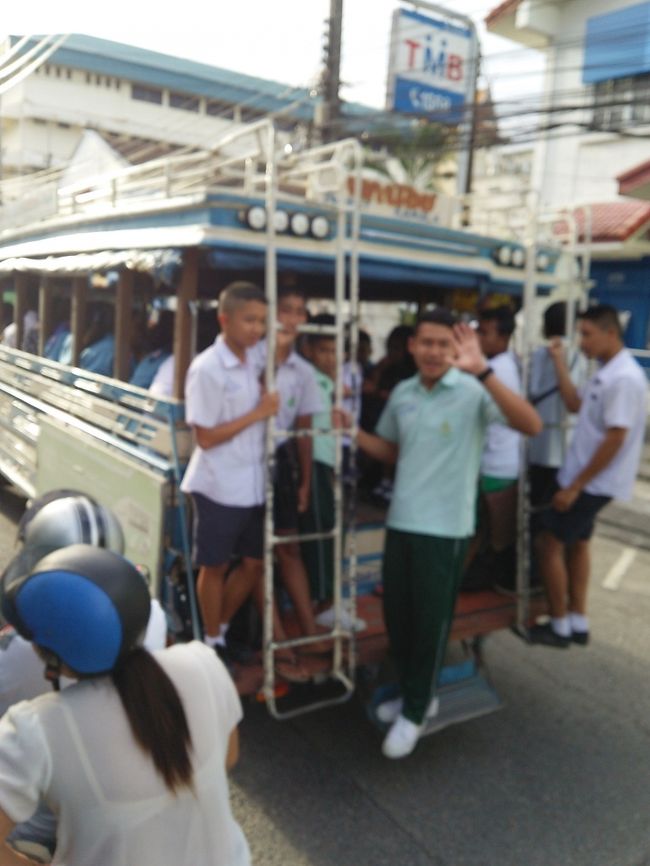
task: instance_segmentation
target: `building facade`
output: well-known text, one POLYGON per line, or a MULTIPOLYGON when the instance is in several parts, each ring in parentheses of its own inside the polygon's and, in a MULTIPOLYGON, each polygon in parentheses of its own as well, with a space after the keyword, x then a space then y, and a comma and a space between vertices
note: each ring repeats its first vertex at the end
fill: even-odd
POLYGON ((583 238, 592 240, 592 297, 631 313, 626 336, 630 344, 643 349, 648 345, 650 324, 650 206, 634 180, 648 161, 650 126, 650 2, 631 2, 627 0, 506 0, 488 14, 486 22, 489 31, 545 53, 546 66, 538 134, 533 151, 530 182, 539 193, 541 206, 557 208, 589 205, 589 216, 578 218, 583 238))
MULTIPOLYGON (((56 50, 30 74, 2 94, 0 106, 2 173, 4 178, 68 165, 86 131, 90 130, 101 136, 113 149, 130 163, 142 162, 184 147, 208 148, 232 128, 271 114, 289 131, 312 125, 314 112, 314 92, 111 41, 75 34, 68 36, 56 50)), ((0 59, 16 48, 19 37, 9 37, 0 47, 0 59)), ((36 38, 25 44, 22 56, 37 45, 36 38)))

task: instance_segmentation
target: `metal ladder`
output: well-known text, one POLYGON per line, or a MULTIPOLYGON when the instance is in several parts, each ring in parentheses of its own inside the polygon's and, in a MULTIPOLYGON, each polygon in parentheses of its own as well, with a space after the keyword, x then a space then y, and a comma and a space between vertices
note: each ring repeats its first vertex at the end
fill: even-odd
MULTIPOLYGON (((353 624, 356 617, 356 553, 353 526, 345 528, 342 468, 342 441, 355 430, 320 430, 286 431, 277 429, 274 417, 267 424, 266 452, 267 456, 264 583, 265 595, 263 624, 264 696, 269 711, 276 719, 285 719, 349 700, 354 691, 355 651, 355 632, 342 626, 344 582, 349 591, 346 606, 353 624), (334 528, 330 531, 288 536, 275 535, 273 523, 274 477, 276 443, 278 439, 307 435, 313 437, 325 433, 336 438, 334 477, 334 528), (274 553, 277 546, 284 543, 332 539, 334 546, 334 627, 330 633, 295 638, 279 642, 273 637, 274 575, 274 553), (333 644, 331 668, 326 676, 341 685, 344 691, 332 697, 322 697, 289 709, 280 709, 276 695, 275 655, 278 650, 300 647, 324 640, 331 640, 333 644), (343 570, 344 536, 347 550, 347 569, 343 570)), ((301 154, 278 157, 273 133, 270 129, 268 142, 265 198, 266 214, 266 290, 268 310, 266 383, 269 390, 275 390, 276 373, 275 368, 277 317, 277 250, 279 242, 272 216, 275 212, 278 189, 289 189, 300 196, 302 206, 328 219, 334 235, 328 243, 328 249, 334 260, 335 272, 334 297, 336 310, 334 326, 305 326, 304 331, 319 332, 334 336, 336 343, 335 405, 342 406, 346 328, 349 334, 350 357, 355 359, 358 339, 358 290, 359 282, 358 245, 360 229, 360 209, 359 204, 362 152, 357 140, 347 140, 313 149, 301 154), (351 176, 357 180, 351 193, 347 187, 351 176), (349 281, 349 292, 346 298, 346 277, 349 281), (346 305, 350 315, 344 316, 346 305)), ((351 436, 351 458, 354 462, 354 436, 351 436)))

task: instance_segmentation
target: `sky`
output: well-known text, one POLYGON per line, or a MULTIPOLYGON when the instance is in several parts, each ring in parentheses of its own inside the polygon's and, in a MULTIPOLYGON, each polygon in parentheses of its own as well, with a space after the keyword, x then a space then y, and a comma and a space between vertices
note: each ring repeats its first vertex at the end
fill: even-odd
MULTIPOLYGON (((322 61, 322 38, 330 4, 328 0, 186 0, 173 4, 150 4, 137 0, 112 0, 102 5, 83 0, 25 0, 3 5, 1 24, 4 34, 82 33, 130 44, 297 86, 308 86, 316 82, 322 61)), ((400 5, 399 0, 344 0, 342 63, 343 99, 383 108, 385 101, 389 37, 392 11, 400 5)), ((537 52, 525 51, 513 43, 484 32, 483 18, 500 0, 449 0, 448 7, 477 21, 482 46, 483 66, 495 100, 508 100, 540 89, 542 60, 537 52)))

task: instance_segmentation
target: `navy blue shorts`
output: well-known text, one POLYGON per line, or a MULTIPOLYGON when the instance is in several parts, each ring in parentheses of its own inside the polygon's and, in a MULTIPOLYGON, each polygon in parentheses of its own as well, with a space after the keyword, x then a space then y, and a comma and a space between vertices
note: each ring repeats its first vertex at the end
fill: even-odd
POLYGON ((263 505, 247 507, 228 506, 217 503, 198 493, 193 493, 192 498, 195 506, 194 525, 194 563, 199 566, 218 566, 229 562, 233 557, 238 556, 263 560, 264 542, 264 514, 265 510, 263 505))
MULTIPOLYGON (((552 506, 539 512, 539 529, 547 531, 565 544, 570 544, 580 541, 585 541, 592 537, 597 514, 611 501, 611 497, 590 494, 583 491, 568 511, 560 512, 556 510, 552 506)), ((556 486, 556 490, 552 491, 552 495, 560 488, 556 486)))

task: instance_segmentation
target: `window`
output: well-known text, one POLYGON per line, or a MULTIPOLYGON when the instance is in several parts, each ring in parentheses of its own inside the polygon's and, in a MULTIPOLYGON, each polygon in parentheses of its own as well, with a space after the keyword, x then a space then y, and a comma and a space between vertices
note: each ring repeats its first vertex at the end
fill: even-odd
POLYGON ((208 99, 206 102, 206 114, 213 116, 232 118, 233 113, 233 109, 232 105, 218 100, 208 99))
POLYGON ((133 84, 131 88, 131 95, 133 99, 158 104, 162 104, 162 90, 141 85, 133 84))
POLYGON ((264 112, 256 109, 250 108, 242 107, 241 112, 241 121, 244 123, 248 123, 253 122, 264 116, 264 112))
POLYGON ((196 96, 171 91, 169 94, 169 107, 195 112, 198 112, 200 105, 200 98, 196 96))
POLYGON ((630 126, 650 123, 650 73, 645 73, 641 75, 618 78, 599 82, 594 85, 594 103, 593 124, 596 129, 606 131, 619 129, 630 126))

